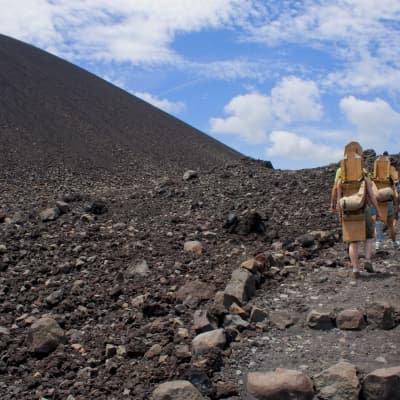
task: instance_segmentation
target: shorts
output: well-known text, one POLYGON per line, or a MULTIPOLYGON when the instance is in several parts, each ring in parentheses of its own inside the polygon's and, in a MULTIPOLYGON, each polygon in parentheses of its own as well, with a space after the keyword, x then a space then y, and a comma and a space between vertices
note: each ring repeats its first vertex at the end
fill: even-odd
POLYGON ((365 208, 365 212, 366 230, 366 239, 372 239, 375 237, 375 233, 374 224, 372 217, 373 216, 373 212, 374 210, 376 214, 375 208, 371 206, 367 205, 365 208))
MULTIPOLYGON (((393 201, 388 201, 387 204, 387 216, 389 217, 393 217, 394 215, 394 206, 393 201)), ((371 216, 376 216, 376 211, 375 207, 371 205, 370 208, 371 216)))

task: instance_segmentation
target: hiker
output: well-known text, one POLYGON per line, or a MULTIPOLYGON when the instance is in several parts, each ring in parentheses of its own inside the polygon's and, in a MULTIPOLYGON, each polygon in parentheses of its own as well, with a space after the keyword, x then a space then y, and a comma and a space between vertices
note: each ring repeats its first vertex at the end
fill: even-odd
POLYGON ((398 199, 397 186, 392 171, 389 175, 390 161, 387 150, 374 162, 386 162, 388 167, 384 168, 385 172, 382 176, 377 176, 377 167, 374 167, 374 181, 376 181, 380 189, 391 189, 391 196, 390 200, 377 203, 382 207, 386 207, 385 211, 386 217, 376 221, 375 223, 376 239, 376 250, 378 251, 383 249, 384 237, 384 226, 386 225, 389 237, 392 241, 392 248, 396 250, 399 248, 399 243, 396 239, 395 218, 395 208, 398 204, 398 199), (379 161, 382 157, 383 160, 379 161))
POLYGON ((341 169, 337 184, 337 197, 339 200, 339 209, 341 217, 343 236, 343 241, 349 242, 349 255, 352 267, 352 277, 356 278, 360 277, 359 246, 360 241, 365 243, 365 254, 364 269, 368 272, 374 272, 373 264, 371 259, 374 241, 374 226, 371 213, 371 205, 376 208, 376 217, 378 221, 381 217, 376 198, 372 186, 372 182, 362 167, 362 150, 360 144, 353 142, 347 145, 345 149, 345 158, 341 163, 341 169), (354 203, 358 201, 358 205, 354 203))

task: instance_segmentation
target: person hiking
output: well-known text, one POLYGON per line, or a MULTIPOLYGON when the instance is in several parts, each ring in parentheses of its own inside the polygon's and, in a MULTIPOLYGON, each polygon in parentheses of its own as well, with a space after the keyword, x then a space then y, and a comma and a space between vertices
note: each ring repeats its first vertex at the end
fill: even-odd
MULTIPOLYGON (((395 210, 398 206, 398 197, 397 186, 393 176, 391 174, 388 179, 388 187, 392 188, 393 194, 393 198, 386 202, 387 212, 387 217, 386 221, 380 220, 375 221, 376 242, 375 246, 377 251, 383 250, 384 240, 384 227, 386 226, 388 233, 388 235, 392 242, 392 248, 396 251, 399 247, 399 243, 396 239, 395 218, 395 210)), ((382 155, 389 164, 390 162, 389 156, 386 150, 382 155)), ((374 216, 374 210, 372 210, 373 214, 374 216)))
POLYGON ((377 200, 373 191, 372 182, 362 167, 362 152, 361 147, 355 152, 346 153, 346 149, 355 142, 347 144, 345 151, 345 160, 349 154, 359 163, 358 167, 359 179, 351 182, 353 184, 358 182, 359 190, 363 187, 364 192, 361 197, 362 203, 358 211, 352 212, 345 211, 346 200, 350 201, 350 197, 344 197, 344 190, 347 184, 346 175, 343 171, 343 166, 338 174, 336 189, 340 207, 339 208, 342 223, 343 239, 349 243, 349 253, 352 269, 352 278, 360 278, 360 267, 359 252, 360 242, 364 242, 365 250, 365 254, 364 269, 371 274, 375 270, 371 259, 373 252, 374 236, 374 225, 371 213, 371 205, 376 208, 376 217, 378 221, 381 217, 377 200), (359 225, 352 223, 354 215, 358 219, 359 225), (365 226, 365 231, 361 232, 365 226))

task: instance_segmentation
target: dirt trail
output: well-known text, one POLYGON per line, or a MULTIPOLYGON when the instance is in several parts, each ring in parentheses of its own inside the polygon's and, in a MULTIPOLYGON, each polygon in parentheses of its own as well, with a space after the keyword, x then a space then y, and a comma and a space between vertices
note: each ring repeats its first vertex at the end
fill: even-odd
MULTIPOLYGON (((306 317, 311 310, 338 312, 345 309, 357 309, 364 312, 374 302, 387 302, 394 306, 397 314, 400 308, 400 253, 393 250, 387 250, 375 255, 377 273, 362 272, 361 278, 354 282, 350 276, 350 266, 348 258, 344 256, 342 244, 338 243, 331 251, 331 256, 337 255, 338 266, 334 268, 324 266, 312 268, 305 266, 292 273, 278 285, 263 285, 250 303, 260 308, 272 312, 288 313, 294 320, 294 324, 286 329, 279 329, 272 326, 264 330, 244 331, 240 341, 232 344, 232 354, 224 370, 231 375, 232 379, 238 379, 243 388, 247 371, 272 370, 279 367, 302 370, 310 377, 342 360, 346 360, 357 367, 360 374, 364 375, 376 369, 400 365, 400 326, 387 330, 374 328, 369 325, 360 330, 341 330, 335 327, 328 330, 311 329, 307 326, 306 317)), ((246 398, 246 392, 242 390, 242 398, 246 398)))

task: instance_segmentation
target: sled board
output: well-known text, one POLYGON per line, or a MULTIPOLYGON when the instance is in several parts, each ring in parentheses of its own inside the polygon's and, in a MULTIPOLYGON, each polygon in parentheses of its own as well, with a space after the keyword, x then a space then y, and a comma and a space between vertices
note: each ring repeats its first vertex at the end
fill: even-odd
MULTIPOLYGON (((386 156, 381 155, 378 159, 374 161, 374 169, 373 180, 378 190, 383 188, 390 187, 390 182, 391 170, 390 159, 386 156)), ((379 202, 378 200, 378 205, 382 221, 386 224, 387 222, 387 216, 388 212, 387 207, 387 202, 379 202)))
POLYGON ((351 142, 345 146, 344 151, 344 156, 348 155, 349 154, 354 153, 362 157, 363 153, 361 145, 357 142, 351 142))
POLYGON ((390 179, 389 181, 391 169, 390 160, 387 156, 385 156, 381 155, 378 159, 374 161, 374 171, 373 178, 374 182, 384 182, 388 185, 385 186, 390 186, 390 179))
POLYGON ((394 183, 397 184, 399 181, 399 173, 395 167, 393 166, 391 166, 390 169, 390 176, 391 176, 394 183))
POLYGON ((357 214, 344 214, 342 220, 342 238, 343 242, 347 242, 362 241, 366 240, 366 226, 365 213, 364 212, 357 214))
MULTIPOLYGON (((361 146, 355 142, 350 142, 345 149, 345 157, 340 163, 342 175, 342 196, 351 196, 358 192, 363 177, 362 160, 362 153, 361 146)), ((362 241, 366 239, 366 223, 364 210, 361 210, 355 213, 342 213, 342 238, 344 242, 362 241)))
MULTIPOLYGON (((387 202, 381 202, 377 201, 379 210, 381 216, 381 220, 386 224, 387 223, 387 219, 388 209, 387 202)), ((388 187, 389 185, 387 182, 383 181, 374 181, 375 184, 378 190, 382 188, 388 187)))

